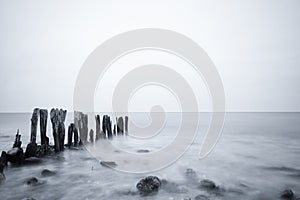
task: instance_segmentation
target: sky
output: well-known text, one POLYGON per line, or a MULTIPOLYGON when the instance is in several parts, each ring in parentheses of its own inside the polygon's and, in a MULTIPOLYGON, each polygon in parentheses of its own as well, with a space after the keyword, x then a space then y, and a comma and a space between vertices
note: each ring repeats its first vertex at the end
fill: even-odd
MULTIPOLYGON (((236 0, 214 1, 189 0, 185 1, 143 1, 139 0, 109 1, 64 1, 60 0, 32 1, 0 0, 0 112, 30 112, 36 107, 62 107, 69 110, 73 110, 73 95, 76 79, 82 65, 93 50, 109 38, 127 31, 143 28, 159 28, 172 30, 185 35, 199 44, 213 61, 223 82, 226 98, 226 111, 238 112, 251 111, 300 111, 300 95, 299 91, 300 79, 300 1, 294 0, 250 0, 240 1, 236 0)), ((100 84, 95 94, 95 108, 99 111, 110 111, 111 100, 103 97, 112 94, 115 83, 131 68, 142 64, 162 62, 169 65, 185 75, 197 97, 200 109, 204 111, 209 110, 211 106, 208 93, 203 85, 203 80, 198 80, 193 71, 187 66, 176 58, 154 52, 135 53, 115 63, 107 75, 100 84)), ((178 103, 171 93, 159 87, 151 86, 135 93, 129 103, 131 111, 147 111, 152 104, 160 104, 166 106, 168 111, 178 111, 178 103)))

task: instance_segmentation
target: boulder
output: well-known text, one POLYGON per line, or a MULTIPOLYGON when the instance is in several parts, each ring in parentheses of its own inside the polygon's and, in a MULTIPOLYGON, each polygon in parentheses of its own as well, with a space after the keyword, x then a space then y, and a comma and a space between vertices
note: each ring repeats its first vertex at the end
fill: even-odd
POLYGON ((287 190, 282 191, 281 196, 282 199, 293 199, 294 198, 294 194, 293 190, 289 189, 285 189, 287 190))
POLYGON ((199 195, 198 195, 193 199, 196 200, 208 200, 210 199, 206 196, 201 194, 199 195))
POLYGON ((216 189, 217 188, 216 184, 212 181, 208 179, 204 179, 200 181, 200 187, 208 189, 216 189))
POLYGON ((159 189, 161 185, 161 182, 159 178, 155 176, 147 176, 138 182, 136 186, 141 195, 148 195, 155 194, 159 189))
POLYGON ((56 172, 51 171, 47 169, 45 169, 41 171, 41 176, 43 177, 47 177, 56 175, 56 172))
POLYGON ((9 161, 11 163, 13 163, 22 164, 24 159, 24 155, 23 150, 22 148, 15 147, 8 151, 6 157, 8 162, 9 161))

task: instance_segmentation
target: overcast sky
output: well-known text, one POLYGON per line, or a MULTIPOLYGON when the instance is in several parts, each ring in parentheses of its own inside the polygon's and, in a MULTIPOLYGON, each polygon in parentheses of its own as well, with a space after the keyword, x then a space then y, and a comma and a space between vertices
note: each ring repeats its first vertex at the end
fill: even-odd
MULTIPOLYGON (((226 97, 226 107, 228 111, 300 111, 300 94, 299 90, 300 80, 300 1, 283 0, 207 1, 148 1, 70 1, 53 0, 45 1, 31 1, 0 0, 0 112, 22 112, 31 111, 35 107, 62 107, 72 110, 74 85, 81 65, 92 51, 104 41, 122 32, 140 28, 160 28, 173 30, 183 34, 194 40, 204 49, 214 62, 223 81, 226 97)), ((143 95, 137 94, 134 100, 140 103, 133 103, 132 111, 140 111, 144 109, 142 104, 159 103, 169 105, 170 109, 176 110, 173 106, 173 98, 160 98, 168 94, 157 88, 146 88, 146 92, 153 92, 151 101, 143 95)), ((109 109, 109 101, 96 108, 102 110, 109 109)), ((210 104, 206 102, 201 105, 204 111, 210 104)), ((142 55, 135 55, 138 61, 144 60, 142 55)), ((110 81, 115 82, 121 77, 112 77, 110 81)), ((146 58, 150 63, 152 59, 146 58)))

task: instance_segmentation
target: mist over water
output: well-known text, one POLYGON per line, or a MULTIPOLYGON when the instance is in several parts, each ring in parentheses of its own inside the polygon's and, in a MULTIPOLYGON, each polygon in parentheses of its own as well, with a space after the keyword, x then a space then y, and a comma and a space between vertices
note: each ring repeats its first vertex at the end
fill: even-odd
MULTIPOLYGON (((72 151, 67 150, 53 157, 41 159, 40 163, 20 167, 10 166, 5 170, 6 180, 0 186, 0 199, 21 199, 27 197, 39 199, 176 199, 193 198, 201 193, 212 199, 279 199, 281 191, 287 188, 292 188, 298 198, 300 189, 300 163, 299 159, 300 149, 300 113, 227 113, 222 134, 214 150, 205 159, 199 160, 199 152, 206 132, 209 126, 211 113, 200 113, 200 126, 196 138, 182 157, 170 165, 158 171, 141 174, 136 174, 121 172, 102 166, 97 159, 93 158, 89 152, 84 150, 72 151), (156 195, 145 197, 141 197, 137 192, 136 185, 139 180, 148 175, 155 175, 170 182, 169 186, 162 187, 156 195), (205 178, 212 180, 220 187, 219 192, 215 193, 199 187, 199 181, 205 178), (31 186, 27 185, 23 182, 30 177, 38 177, 39 185, 31 186), (44 169, 55 171, 56 175, 49 177, 42 177, 40 172, 44 169), (190 168, 197 173, 190 177, 185 171, 190 168)), ((159 135, 143 141, 129 137, 116 137, 111 142, 122 151, 136 152, 142 150, 157 151, 172 142, 176 134, 180 120, 180 113, 167 113, 167 118, 165 128, 159 135)), ((21 114, 0 114, 0 150, 9 150, 12 146, 17 129, 20 129, 22 144, 24 150, 29 140, 31 113, 21 114)), ((139 119, 139 123, 148 124, 148 119, 143 117, 143 113, 132 113, 131 119, 139 119)), ((48 118, 48 130, 47 134, 53 143, 51 126, 48 118)), ((66 121, 66 125, 73 121, 73 115, 69 114, 66 121)), ((90 124, 95 118, 89 118, 90 124)), ((89 128, 94 128, 93 124, 89 128)))

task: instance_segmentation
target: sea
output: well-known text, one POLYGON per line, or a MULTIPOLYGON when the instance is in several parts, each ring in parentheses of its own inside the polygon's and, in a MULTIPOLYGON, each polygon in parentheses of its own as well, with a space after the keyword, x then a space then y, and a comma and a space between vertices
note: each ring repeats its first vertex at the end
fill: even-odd
MULTIPOLYGON (((212 113, 201 113, 199 126, 190 142, 180 156, 169 163, 154 169, 150 167, 148 171, 134 173, 135 162, 124 158, 124 162, 131 162, 132 170, 122 170, 121 163, 115 161, 113 155, 109 161, 114 162, 117 167, 110 167, 100 164, 101 159, 90 152, 88 144, 78 150, 66 150, 53 156, 41 158, 32 163, 21 166, 9 164, 4 171, 6 179, 0 183, 0 200, 33 199, 87 199, 137 199, 156 200, 213 199, 237 200, 244 199, 262 200, 275 199, 281 199, 281 195, 284 190, 291 189, 296 197, 300 197, 300 113, 290 113, 250 112, 248 113, 226 113, 222 131, 211 152, 205 157, 199 156, 204 139, 210 126, 212 113), (165 182, 157 192, 150 195, 141 195, 135 185, 145 176, 156 176, 165 182), (216 184, 216 189, 201 187, 201 182, 204 178, 212 181, 216 184), (40 174, 45 168, 54 172, 53 176, 44 177, 40 174), (32 177, 37 178, 38 183, 30 186, 25 182, 32 177)), ((180 122, 181 113, 167 113, 165 124, 162 131, 152 137, 146 138, 132 137, 130 133, 126 136, 116 136, 109 142, 118 149, 115 154, 125 151, 140 156, 156 152, 156 156, 174 142, 180 122)), ((24 150, 29 142, 31 113, 0 113, 0 151, 11 150, 18 128, 21 135, 22 145, 24 150)), ((147 113, 131 113, 129 120, 137 119, 141 124, 147 125, 152 120, 147 113)), ((47 134, 53 145, 52 129, 51 124, 48 118, 47 134)), ((69 123, 73 122, 73 114, 69 113, 66 120, 66 130, 69 123)), ((150 166, 151 155, 144 166, 150 166)), ((175 148, 168 155, 178 154, 175 148)), ((94 123, 90 124, 89 129, 94 129, 94 123)), ((94 118, 90 117, 88 122, 93 122, 94 118)), ((194 130, 184 129, 187 133, 194 130)))

